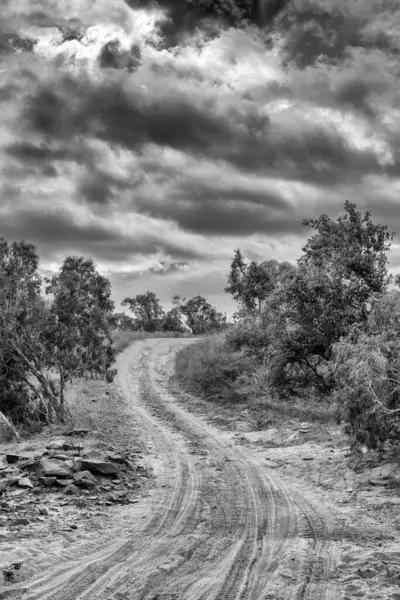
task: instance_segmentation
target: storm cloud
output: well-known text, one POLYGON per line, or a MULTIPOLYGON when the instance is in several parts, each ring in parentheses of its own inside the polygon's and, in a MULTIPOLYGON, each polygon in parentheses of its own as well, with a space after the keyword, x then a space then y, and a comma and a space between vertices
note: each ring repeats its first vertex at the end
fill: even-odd
MULTIPOLYGON (((139 287, 154 285, 164 299, 175 291, 201 293, 199 286, 226 305, 221 289, 234 247, 241 247, 247 256, 295 261, 308 233, 301 224, 303 217, 314 217, 322 212, 338 216, 347 197, 362 209, 371 208, 380 222, 389 222, 394 232, 400 229, 400 214, 396 209, 400 187, 399 64, 400 7, 392 0, 355 0, 349 4, 336 0, 263 0, 246 26, 224 10, 219 14, 184 1, 105 0, 58 2, 51 0, 3 0, 0 9, 0 235, 12 239, 22 237, 37 243, 45 268, 52 267, 68 253, 91 255, 114 281, 116 298, 124 297, 123 281, 139 287)), ((398 247, 393 245, 391 260, 394 270, 399 269, 398 247)))

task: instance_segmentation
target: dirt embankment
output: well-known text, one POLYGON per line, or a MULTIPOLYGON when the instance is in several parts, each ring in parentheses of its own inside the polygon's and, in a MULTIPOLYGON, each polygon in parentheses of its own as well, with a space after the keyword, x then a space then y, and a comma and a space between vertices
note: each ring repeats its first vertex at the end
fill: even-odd
MULTIPOLYGON (((206 419, 206 404, 188 399, 171 380, 175 350, 192 340, 162 339, 136 342, 119 357, 118 378, 111 400, 94 403, 88 419, 95 423, 101 414, 105 434, 123 446, 132 444, 132 432, 138 432, 148 452, 143 465, 154 472, 154 485, 147 485, 138 504, 108 508, 102 521, 95 521, 95 514, 88 518, 86 532, 80 540, 74 535, 63 541, 46 538, 48 547, 40 547, 40 540, 29 542, 21 531, 21 541, 9 539, 0 559, 4 560, 7 550, 27 563, 26 579, 1 587, 0 598, 22 598, 26 600, 164 600, 302 599, 399 598, 400 548, 397 528, 391 527, 383 513, 380 521, 367 511, 361 483, 350 481, 346 471, 339 471, 346 451, 333 440, 320 439, 304 425, 287 432, 249 432, 244 425, 239 432, 222 430, 206 419)), ((397 498, 395 487, 384 484, 374 494, 394 503, 397 498)))

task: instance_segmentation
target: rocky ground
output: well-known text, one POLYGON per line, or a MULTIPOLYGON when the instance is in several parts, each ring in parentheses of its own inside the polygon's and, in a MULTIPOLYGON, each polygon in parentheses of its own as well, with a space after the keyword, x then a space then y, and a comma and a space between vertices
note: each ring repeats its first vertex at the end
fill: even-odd
POLYGON ((19 443, 0 443, 0 579, 0 598, 15 598, 11 585, 22 582, 37 574, 38 565, 32 566, 32 557, 41 553, 46 545, 54 559, 61 556, 68 544, 89 542, 108 527, 117 508, 137 504, 152 481, 150 470, 144 466, 144 448, 139 429, 124 409, 123 400, 114 387, 97 380, 81 379, 69 389, 69 402, 73 416, 65 426, 47 427, 40 433, 26 437, 19 443))

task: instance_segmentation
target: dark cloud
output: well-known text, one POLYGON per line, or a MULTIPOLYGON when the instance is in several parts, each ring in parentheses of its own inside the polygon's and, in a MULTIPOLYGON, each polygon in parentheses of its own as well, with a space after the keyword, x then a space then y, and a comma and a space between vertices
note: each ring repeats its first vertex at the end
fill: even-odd
POLYGON ((381 50, 385 52, 398 53, 397 42, 390 34, 380 29, 371 30, 366 27, 369 23, 365 15, 351 3, 345 3, 340 0, 333 0, 329 2, 302 0, 292 0, 279 21, 278 28, 285 41, 286 59, 295 63, 298 67, 303 68, 321 60, 328 63, 338 64, 348 58, 352 49, 361 47, 381 50))
POLYGON ((107 43, 102 49, 99 58, 99 63, 102 68, 122 69, 126 69, 131 72, 137 69, 141 63, 141 52, 139 46, 133 45, 129 51, 123 49, 118 39, 107 43))
POLYGON ((34 46, 34 41, 28 38, 21 37, 17 34, 13 32, 0 31, 0 57, 20 51, 24 51, 31 52, 34 46))
POLYGON ((237 192, 218 192, 214 190, 197 188, 193 187, 184 194, 180 193, 174 198, 171 194, 162 201, 155 201, 149 198, 135 198, 135 208, 142 213, 161 219, 170 219, 176 222, 181 229, 204 235, 222 235, 226 236, 249 235, 256 233, 270 234, 285 233, 297 233, 302 230, 300 220, 284 200, 277 195, 267 194, 249 194, 237 192))
POLYGON ((45 177, 53 178, 58 176, 58 173, 56 169, 53 165, 48 165, 43 167, 42 172, 45 177))
POLYGON ((1 86, 0 87, 0 102, 8 102, 14 98, 19 89, 19 85, 12 83, 1 86))
MULTIPOLYGON (((249 103, 241 110, 232 107, 222 115, 218 113, 215 102, 197 103, 187 95, 170 93, 162 99, 156 93, 149 97, 139 88, 134 92, 128 92, 115 82, 96 85, 69 77, 65 77, 58 88, 43 87, 31 98, 25 115, 31 128, 55 139, 65 139, 74 136, 95 136, 109 143, 120 145, 133 150, 143 148, 148 142, 220 160, 228 161, 242 169, 284 178, 329 185, 362 178, 365 173, 384 173, 383 168, 373 150, 369 149, 360 150, 350 145, 347 139, 336 130, 321 123, 298 123, 296 129, 274 126, 254 103, 249 103), (80 102, 72 102, 72 98, 81 98, 80 102)), ((342 102, 352 100, 349 89, 341 91, 342 102)))
POLYGON ((52 149, 44 144, 36 145, 29 142, 15 142, 15 143, 8 145, 4 150, 7 154, 13 158, 15 158, 22 162, 28 162, 33 163, 54 160, 70 160, 72 156, 71 152, 65 148, 52 149))
POLYGON ((150 231, 135 236, 122 234, 104 222, 95 222, 85 225, 77 223, 69 213, 60 210, 49 213, 31 210, 19 210, 8 216, 3 215, 0 224, 0 236, 9 239, 18 239, 23 238, 36 244, 42 249, 44 258, 48 259, 55 256, 81 253, 90 255, 97 259, 121 262, 128 260, 135 255, 145 256, 160 253, 171 257, 177 261, 186 261, 200 258, 202 254, 176 242, 159 237, 150 231))
POLYGON ((126 187, 120 181, 113 177, 104 173, 102 173, 95 169, 86 172, 77 186, 77 192, 86 202, 90 204, 105 205, 112 200, 116 188, 126 187))

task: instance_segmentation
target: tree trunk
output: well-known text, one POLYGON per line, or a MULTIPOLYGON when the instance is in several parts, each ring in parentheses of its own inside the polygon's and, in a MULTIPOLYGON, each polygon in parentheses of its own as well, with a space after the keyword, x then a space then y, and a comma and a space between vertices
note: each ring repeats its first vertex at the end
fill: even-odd
POLYGON ((13 425, 7 417, 0 411, 0 441, 2 442, 15 440, 15 441, 19 442, 20 438, 18 433, 13 425))

